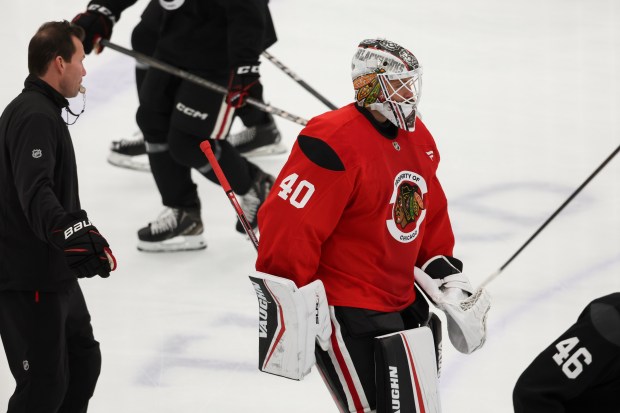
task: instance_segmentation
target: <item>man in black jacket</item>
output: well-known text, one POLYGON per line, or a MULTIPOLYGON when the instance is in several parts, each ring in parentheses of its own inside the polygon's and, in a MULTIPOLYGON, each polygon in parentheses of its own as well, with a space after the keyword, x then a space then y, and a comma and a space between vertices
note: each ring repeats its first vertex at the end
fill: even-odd
POLYGON ((41 26, 30 42, 28 52, 29 74, 23 92, 9 104, 0 118, 0 259, 0 333, 10 369, 17 383, 16 389, 9 402, 8 412, 85 412, 99 376, 101 361, 99 344, 94 338, 89 314, 77 278, 96 276, 107 277, 117 265, 107 242, 90 221, 80 205, 75 156, 71 138, 61 110, 68 107, 67 97, 74 97, 82 90, 81 81, 86 73, 83 64, 82 29, 65 21, 47 23, 41 26))
MULTIPOLYGON (((196 185, 191 178, 191 168, 195 169, 213 182, 219 182, 199 146, 201 141, 210 138, 215 153, 234 191, 242 197, 242 207, 253 227, 257 226, 257 211, 271 188, 274 178, 243 157, 237 148, 225 139, 235 116, 241 117, 246 126, 274 130, 279 137, 271 116, 244 103, 248 96, 262 101, 262 86, 259 80, 259 56, 264 49, 275 42, 276 37, 266 0, 160 0, 161 24, 153 57, 228 88, 229 93, 224 96, 156 69, 148 69, 140 89, 137 122, 144 136, 151 170, 166 209, 157 219, 138 231, 138 249, 146 251, 170 251, 202 249, 206 247, 196 185)), ((110 37, 114 22, 118 20, 123 10, 134 4, 136 0, 92 0, 85 12, 75 17, 74 22, 86 30, 85 49, 99 48, 98 39, 110 37)), ((244 232, 243 227, 237 222, 237 231, 244 232)))

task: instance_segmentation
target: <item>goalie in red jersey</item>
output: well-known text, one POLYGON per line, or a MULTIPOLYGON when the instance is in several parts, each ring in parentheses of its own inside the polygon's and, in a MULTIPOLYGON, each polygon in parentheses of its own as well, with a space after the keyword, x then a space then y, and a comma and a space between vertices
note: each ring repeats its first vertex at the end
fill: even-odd
POLYGON ((446 312, 450 339, 458 350, 468 354, 484 344, 489 297, 483 289, 474 293, 458 259, 453 257, 454 237, 448 213, 446 196, 436 175, 440 157, 435 141, 418 115, 422 70, 415 56, 405 48, 381 38, 361 41, 352 60, 352 78, 357 101, 312 119, 301 132, 257 219, 261 236, 256 271, 251 277, 261 308, 259 367, 262 371, 301 380, 315 363, 341 411, 352 412, 422 411, 440 412, 437 380, 441 333, 439 318, 430 311, 428 303, 414 286, 414 278, 438 307, 446 312))

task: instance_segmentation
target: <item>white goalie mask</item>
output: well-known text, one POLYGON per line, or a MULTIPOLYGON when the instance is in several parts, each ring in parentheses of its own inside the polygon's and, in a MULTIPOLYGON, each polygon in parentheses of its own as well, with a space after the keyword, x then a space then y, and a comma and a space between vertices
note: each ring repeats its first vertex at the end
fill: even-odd
POLYGON ((421 94, 421 81, 422 69, 416 57, 408 50, 393 42, 383 39, 366 39, 360 43, 352 60, 352 77, 355 93, 355 99, 359 105, 378 112, 399 128, 409 131, 414 131, 417 108, 421 94))

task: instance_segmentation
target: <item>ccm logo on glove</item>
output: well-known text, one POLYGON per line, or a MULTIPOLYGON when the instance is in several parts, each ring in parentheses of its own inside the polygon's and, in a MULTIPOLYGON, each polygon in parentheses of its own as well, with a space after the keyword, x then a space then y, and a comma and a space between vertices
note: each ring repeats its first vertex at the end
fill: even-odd
POLYGON ((90 4, 87 9, 88 11, 97 12, 105 16, 109 19, 114 23, 116 22, 116 19, 114 15, 111 10, 104 6, 99 5, 95 4, 90 4))
POLYGON ((259 65, 247 65, 245 66, 239 66, 237 69, 236 74, 241 74, 241 75, 250 73, 259 74, 259 65))

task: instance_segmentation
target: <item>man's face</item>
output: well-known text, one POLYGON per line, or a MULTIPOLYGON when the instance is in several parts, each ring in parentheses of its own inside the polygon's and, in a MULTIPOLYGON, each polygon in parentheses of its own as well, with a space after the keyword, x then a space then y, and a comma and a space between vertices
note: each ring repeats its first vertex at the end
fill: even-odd
POLYGON ((408 78, 406 79, 398 79, 388 80, 387 85, 387 91, 391 101, 401 103, 407 103, 411 104, 415 102, 414 86, 415 87, 413 78, 408 78))
POLYGON ((61 92, 65 98, 70 98, 75 97, 79 92, 81 85, 83 76, 85 76, 86 72, 83 63, 85 56, 83 45, 81 41, 73 35, 72 40, 75 47, 75 51, 70 61, 64 61, 64 70, 61 77, 60 84, 61 92))

